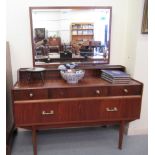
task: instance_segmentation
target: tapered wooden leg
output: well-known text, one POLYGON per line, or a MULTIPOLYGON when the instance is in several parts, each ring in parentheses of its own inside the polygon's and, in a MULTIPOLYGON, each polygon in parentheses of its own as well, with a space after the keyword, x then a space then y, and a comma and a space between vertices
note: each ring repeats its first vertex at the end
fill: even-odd
POLYGON ((121 149, 122 149, 123 138, 124 130, 124 125, 125 127, 124 123, 125 124, 123 120, 120 124, 119 133, 119 139, 118 148, 121 149))
POLYGON ((33 149, 34 155, 37 155, 37 146, 36 133, 36 128, 34 127, 32 127, 32 137, 33 149))

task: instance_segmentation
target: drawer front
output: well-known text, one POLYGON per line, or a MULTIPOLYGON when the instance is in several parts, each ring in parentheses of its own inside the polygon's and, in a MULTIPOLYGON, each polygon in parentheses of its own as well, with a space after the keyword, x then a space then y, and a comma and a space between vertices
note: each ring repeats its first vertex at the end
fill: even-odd
POLYGON ((138 97, 134 98, 122 98, 121 101, 123 109, 122 113, 122 117, 125 118, 129 118, 127 119, 133 118, 138 119, 140 118, 141 106, 141 97, 138 97))
POLYGON ((141 95, 142 93, 142 86, 138 85, 128 86, 122 86, 118 85, 120 86, 111 86, 97 87, 93 87, 75 88, 61 88, 49 89, 49 98, 66 98, 83 97, 95 97, 112 96, 122 96, 137 95, 141 95))
POLYGON ((35 103, 22 103, 22 100, 20 103, 19 101, 17 105, 15 102, 14 106, 14 110, 15 122, 17 126, 23 125, 42 124, 53 123, 58 122, 75 121, 79 120, 79 113, 78 108, 78 104, 76 101, 75 103, 66 101, 62 102, 57 102, 35 103))
POLYGON ((108 95, 111 96, 119 96, 134 95, 141 95, 142 93, 142 86, 140 85, 135 85, 131 86, 113 86, 109 87, 109 90, 108 95))
POLYGON ((24 125, 41 124, 46 124, 51 123, 49 124, 56 123, 62 123, 83 121, 92 120, 96 120, 100 119, 100 113, 101 101, 96 102, 88 101, 77 101, 73 100, 75 101, 71 101, 44 103, 22 103, 14 104, 14 108, 15 124, 18 126, 24 125))
POLYGON ((101 111, 102 118, 106 119, 107 120, 117 120, 128 119, 126 120, 134 119, 138 119, 140 117, 141 101, 141 97, 137 97, 135 98, 126 98, 112 99, 103 101, 103 103, 101 108, 102 112, 101 111))
POLYGON ((14 100, 27 100, 42 99, 48 99, 48 90, 46 89, 35 89, 31 90, 14 90, 13 92, 13 96, 14 100))
POLYGON ((16 125, 24 125, 37 124, 60 123, 74 122, 85 121, 109 121, 126 119, 127 120, 138 119, 140 115, 141 99, 142 98, 139 97, 135 98, 113 98, 84 100, 83 99, 79 100, 68 100, 53 102, 37 103, 39 102, 29 103, 22 103, 22 101, 14 104, 14 111, 15 121, 16 125))
POLYGON ((98 121, 116 120, 120 120, 122 117, 122 110, 120 99, 116 98, 114 99, 110 99, 94 100, 96 101, 90 100, 86 101, 80 104, 80 118, 81 120, 98 121))
POLYGON ((67 98, 82 97, 92 97, 107 96, 108 92, 108 87, 86 87, 82 88, 61 88, 49 89, 49 98, 67 98))
POLYGON ((40 124, 44 122, 47 123, 45 122, 57 121, 58 119, 58 106, 56 104, 52 104, 44 103, 46 104, 36 103, 18 103, 20 104, 15 104, 14 108, 14 112, 15 120, 16 125, 27 125, 36 123, 40 123, 40 124))

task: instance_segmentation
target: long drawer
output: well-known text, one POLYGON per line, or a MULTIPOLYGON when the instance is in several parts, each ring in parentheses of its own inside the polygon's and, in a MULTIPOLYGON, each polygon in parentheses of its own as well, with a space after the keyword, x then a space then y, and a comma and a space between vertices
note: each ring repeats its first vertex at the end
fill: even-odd
POLYGON ((116 86, 109 87, 108 92, 108 96, 121 96, 136 95, 141 95, 142 93, 142 85, 128 85, 124 86, 123 84, 123 86, 119 85, 120 86, 114 85, 116 86))
POLYGON ((82 97, 91 97, 106 96, 108 95, 108 87, 104 86, 106 87, 77 87, 73 88, 75 87, 71 88, 61 88, 49 89, 49 98, 67 98, 82 97))
POLYGON ((118 120, 127 119, 125 120, 135 119, 139 118, 140 114, 140 109, 141 97, 129 98, 130 97, 125 98, 121 98, 115 97, 113 98, 105 98, 86 100, 81 99, 79 100, 65 100, 57 101, 53 102, 53 101, 33 102, 25 102, 19 101, 14 104, 14 113, 16 126, 32 125, 34 124, 38 125, 47 124, 62 123, 66 122, 93 121, 107 121, 118 120))
POLYGON ((111 96, 120 96, 137 95, 141 95, 142 91, 142 87, 140 85, 136 86, 119 86, 115 85, 117 86, 110 86, 94 87, 74 88, 63 88, 49 89, 49 98, 65 98, 82 97, 94 97, 111 96))

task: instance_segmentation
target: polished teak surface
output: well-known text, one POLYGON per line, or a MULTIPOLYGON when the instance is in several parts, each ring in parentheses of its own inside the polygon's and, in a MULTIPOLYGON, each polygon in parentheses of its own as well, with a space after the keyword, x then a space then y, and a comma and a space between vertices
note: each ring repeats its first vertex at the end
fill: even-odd
MULTIPOLYGON (((34 149, 34 155, 38 154, 37 153, 36 142, 36 130, 43 129, 63 127, 95 126, 98 126, 106 124, 120 124, 119 137, 119 142, 118 146, 121 150, 123 137, 124 125, 129 122, 140 118, 142 92, 143 84, 133 79, 131 80, 129 84, 112 84, 100 78, 100 69, 87 69, 85 77, 77 84, 72 85, 65 82, 61 77, 58 71, 54 70, 47 69, 44 73, 44 84, 41 80, 37 79, 37 75, 34 75, 33 81, 27 81, 27 72, 23 69, 18 70, 18 82, 14 86, 12 91, 13 95, 14 116, 16 127, 26 128, 32 130, 32 138, 34 149)), ((108 67, 105 69, 115 69, 124 70, 124 68, 120 66, 114 66, 112 67, 108 67)))

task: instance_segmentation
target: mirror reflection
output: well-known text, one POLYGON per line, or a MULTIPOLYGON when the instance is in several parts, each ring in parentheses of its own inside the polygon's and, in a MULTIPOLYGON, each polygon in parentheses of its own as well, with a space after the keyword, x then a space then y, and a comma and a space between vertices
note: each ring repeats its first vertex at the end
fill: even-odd
POLYGON ((101 60, 105 63, 109 63, 110 39, 110 27, 111 9, 107 8, 103 9, 69 9, 32 9, 32 25, 33 49, 34 59, 35 65, 45 64, 47 63, 49 64, 55 62, 87 62, 97 60, 101 60))

